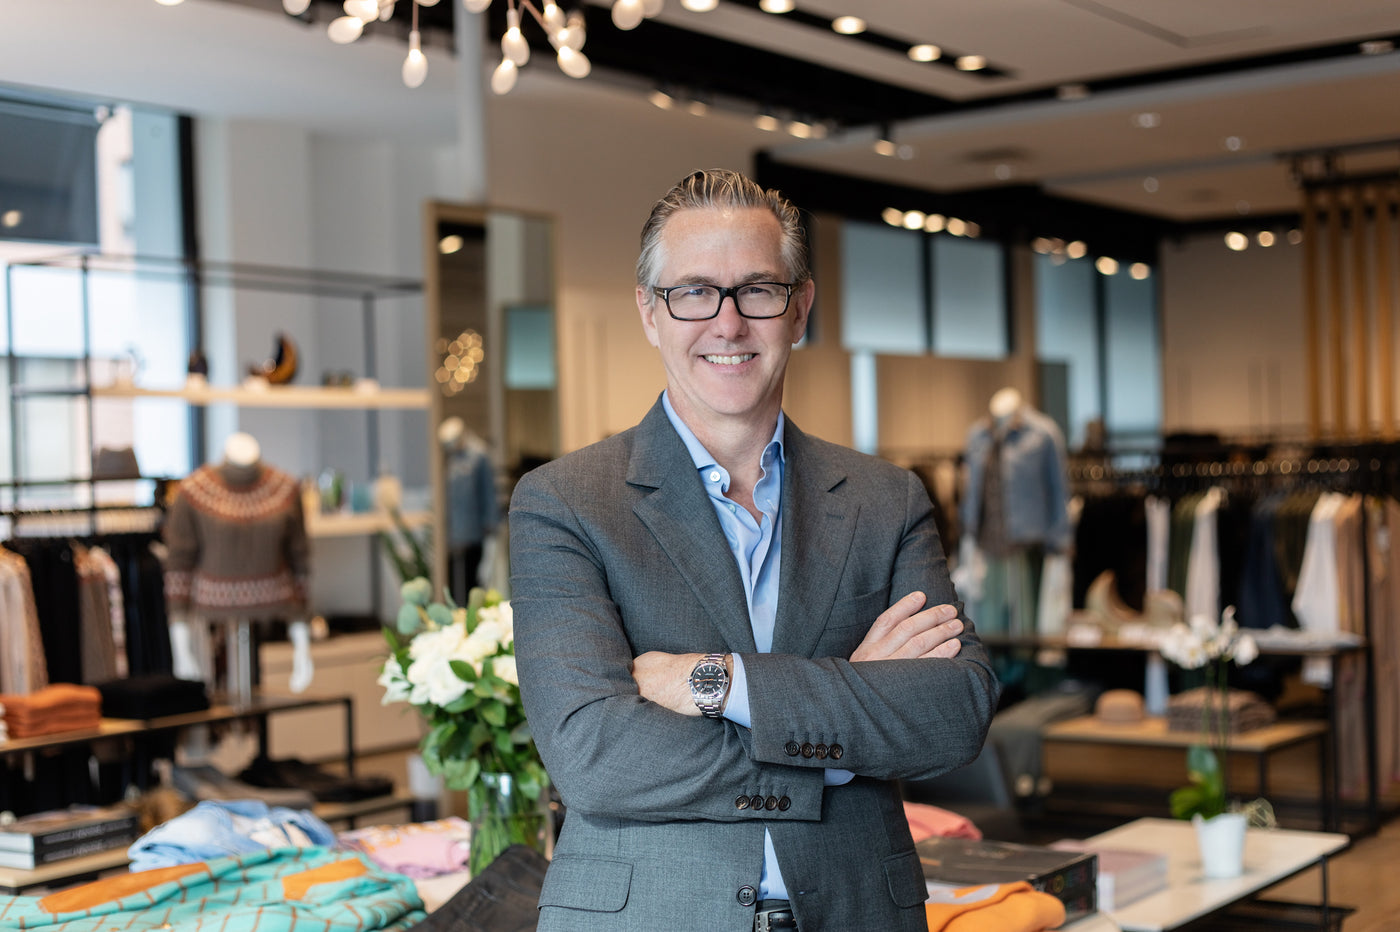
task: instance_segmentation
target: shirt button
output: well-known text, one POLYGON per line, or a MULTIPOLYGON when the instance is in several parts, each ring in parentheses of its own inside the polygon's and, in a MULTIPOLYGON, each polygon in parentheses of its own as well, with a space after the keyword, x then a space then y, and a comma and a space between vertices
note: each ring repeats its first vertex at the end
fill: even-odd
POLYGON ((794 741, 790 741, 786 743, 784 750, 788 756, 797 756, 801 751, 800 746, 794 741))
POLYGON ((721 474, 717 471, 711 471, 708 477, 710 481, 714 481, 716 482, 720 480, 721 474))
POLYGON ((744 885, 737 891, 737 899, 740 905, 747 907, 755 904, 757 900, 757 895, 756 891, 752 886, 744 885))
POLYGON ((740 810, 744 810, 748 808, 750 803, 749 797, 745 796, 740 796, 736 798, 735 803, 736 809, 740 810))

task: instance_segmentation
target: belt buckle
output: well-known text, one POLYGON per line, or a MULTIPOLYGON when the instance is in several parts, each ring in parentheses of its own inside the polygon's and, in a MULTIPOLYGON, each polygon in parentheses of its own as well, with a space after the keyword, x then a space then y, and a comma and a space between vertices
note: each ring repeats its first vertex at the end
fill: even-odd
POLYGON ((795 917, 789 905, 780 907, 773 907, 756 911, 753 928, 754 932, 781 932, 781 930, 796 930, 795 917))

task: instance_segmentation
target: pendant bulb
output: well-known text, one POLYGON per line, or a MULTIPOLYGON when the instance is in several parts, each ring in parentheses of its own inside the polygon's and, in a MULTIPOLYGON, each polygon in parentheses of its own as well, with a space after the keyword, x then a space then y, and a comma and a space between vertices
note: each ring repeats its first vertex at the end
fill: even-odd
POLYGON ((641 23, 644 17, 644 6, 641 0, 615 0, 611 13, 611 17, 614 24, 620 30, 627 31, 637 28, 641 23))
POLYGON ((299 16, 305 13, 310 4, 310 0, 282 0, 282 5, 285 12, 290 15, 295 16, 299 16))
POLYGON ((348 44, 358 39, 362 33, 364 24, 358 17, 347 15, 332 20, 328 27, 328 35, 331 41, 337 44, 348 44))
POLYGON ((565 46, 559 49, 557 58, 560 69, 567 75, 573 78, 580 79, 588 76, 591 70, 591 62, 583 53, 565 46))
POLYGON ((490 6, 491 0, 463 0, 463 5, 466 10, 471 13, 479 13, 483 12, 490 6))
POLYGON ((518 76, 518 67, 508 58, 504 58, 494 71, 490 83, 492 91, 498 95, 505 95, 514 87, 518 76))
POLYGON ((421 49, 421 39, 419 30, 413 30, 410 34, 410 49, 402 67, 401 76, 405 85, 410 88, 416 88, 422 85, 425 81, 428 69, 428 62, 421 49))

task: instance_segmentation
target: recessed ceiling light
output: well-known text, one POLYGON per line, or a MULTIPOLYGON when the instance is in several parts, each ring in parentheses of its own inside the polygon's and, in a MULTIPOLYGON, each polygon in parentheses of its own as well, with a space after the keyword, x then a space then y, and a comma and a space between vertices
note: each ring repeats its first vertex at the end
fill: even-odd
POLYGON ((1151 269, 1147 263, 1137 262, 1131 265, 1129 272, 1131 277, 1135 280, 1144 280, 1150 277, 1151 269))
POLYGON ((1076 240, 1067 244, 1065 248, 1065 253, 1071 258, 1076 259, 1083 258, 1087 253, 1087 245, 1085 242, 1076 240))
POLYGON ((1012 177, 1014 170, 1010 164, 1000 163, 995 166, 994 171, 994 177, 998 180, 1006 181, 1012 177))
POLYGON ((674 105, 674 99, 669 95, 659 89, 651 92, 648 96, 648 100, 655 106, 661 109, 666 110, 672 109, 674 105))
POLYGON ((1244 146, 1244 140, 1241 136, 1232 135, 1225 137, 1222 143, 1225 149, 1229 151, 1240 151, 1244 146))
POLYGON ((1249 243, 1248 237, 1243 233, 1236 231, 1231 231, 1226 234, 1224 238, 1225 245, 1230 249, 1234 251, 1242 251, 1248 247, 1249 243))
POLYGON ((1145 111, 1134 114, 1132 118, 1133 125, 1139 128, 1149 129, 1158 127, 1161 123, 1161 117, 1159 113, 1150 111, 1145 111))
POLYGON ((455 234, 450 234, 441 238, 439 244, 439 250, 440 254, 447 255, 453 254, 461 250, 464 245, 464 239, 461 235, 455 234))
POLYGON ((1394 42, 1390 40, 1371 40, 1360 43, 1360 50, 1362 54, 1371 55, 1385 54, 1395 50, 1394 42))
POLYGON ((781 125, 779 120, 771 114, 767 113, 761 113, 754 118, 754 126, 763 131, 769 132, 777 130, 781 125))
POLYGON ((964 55, 956 59, 955 64, 956 68, 963 71, 975 71, 984 69, 987 65, 985 57, 978 55, 964 55))
POLYGON ((22 222, 23 216, 21 211, 17 209, 10 209, 0 215, 0 224, 7 228, 12 228, 16 227, 22 222))
POLYGON ((1088 85, 1081 83, 1070 83, 1058 87, 1056 91, 1056 95, 1058 99, 1064 101, 1085 99, 1089 96, 1090 92, 1088 85))
POLYGON ((708 12, 714 10, 718 4, 718 0, 681 0, 682 7, 693 12, 708 12))
POLYGON ((897 147, 893 141, 885 138, 883 138, 876 141, 873 148, 876 153, 885 157, 892 157, 896 155, 897 147))
POLYGON ((1159 189, 1160 185, 1158 179, 1152 175, 1144 178, 1142 183, 1144 190, 1148 193, 1156 193, 1159 189))
POLYGON ((1287 240, 1290 245, 1298 245, 1302 243, 1304 237, 1300 229, 1290 229, 1287 234, 1287 240))
POLYGON ((832 29, 838 33, 845 35, 855 35, 864 32, 867 27, 866 21, 856 16, 840 16, 832 21, 832 29))
POLYGON ((980 225, 972 221, 968 221, 965 225, 965 235, 970 238, 978 238, 980 235, 980 225))
POLYGON ((905 228, 912 230, 917 230, 922 228, 927 218, 924 212, 916 210, 911 210, 904 213, 903 218, 903 224, 905 228))
POLYGON ((1096 270, 1101 274, 1107 276, 1115 275, 1119 270, 1119 263, 1115 259, 1105 256, 1101 256, 1095 263, 1096 270))
POLYGON ((1037 254, 1044 255, 1050 254, 1053 250, 1053 245, 1050 239, 1043 237, 1037 237, 1032 242, 1031 247, 1037 254))
POLYGON ((938 60, 942 54, 940 47, 932 44, 923 43, 911 46, 906 53, 911 60, 918 62, 930 62, 938 60))
POLYGON ((765 12, 773 14, 782 14, 790 12, 794 9, 794 3, 790 0, 760 0, 760 8, 765 12))
POLYGON ((1275 235, 1272 231, 1266 230, 1262 230, 1257 235, 1256 240, 1259 246, 1267 248, 1273 246, 1276 241, 1275 235))
POLYGON ((927 216, 924 223, 923 227, 926 232, 935 233, 941 232, 945 228, 946 222, 946 218, 941 214, 934 213, 927 216))
POLYGON ((903 211, 893 207, 887 207, 882 211, 881 216, 883 221, 892 226, 899 227, 903 227, 903 211))
POLYGON ((702 116, 708 113, 710 107, 705 102, 698 100, 691 100, 687 105, 688 112, 694 115, 702 116))
POLYGON ((962 236, 966 233, 967 227, 967 223, 959 218, 949 217, 946 224, 946 229, 949 234, 956 236, 962 236))
POLYGON ((812 137, 812 126, 804 121, 794 119, 787 124, 786 129, 789 134, 797 138, 806 139, 812 137))

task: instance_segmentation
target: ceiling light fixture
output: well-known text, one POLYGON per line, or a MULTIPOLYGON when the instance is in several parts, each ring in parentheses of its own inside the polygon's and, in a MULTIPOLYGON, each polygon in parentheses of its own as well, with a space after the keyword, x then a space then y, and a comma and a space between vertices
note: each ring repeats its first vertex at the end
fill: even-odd
POLYGON ((955 217, 951 217, 947 219, 945 228, 949 234, 956 236, 964 236, 967 230, 967 224, 964 220, 955 217))
POLYGON ((1385 54, 1394 51, 1395 47, 1394 42, 1390 40, 1369 40, 1361 43, 1359 47, 1362 54, 1369 55, 1376 55, 1385 54))
POLYGON ((681 0, 682 7, 692 12, 708 12, 714 10, 718 4, 718 0, 681 0))
POLYGON ((944 230, 947 221, 944 215, 936 213, 927 216, 923 225, 923 229, 927 232, 932 233, 938 233, 944 230))
POLYGON ((10 229, 19 226, 23 219, 23 215, 21 211, 17 209, 10 209, 0 215, 0 225, 10 229))
POLYGON ((706 115, 709 110, 709 105, 704 101, 697 99, 692 99, 687 105, 687 111, 693 115, 700 116, 706 115))
POLYGON ((1259 246, 1267 248, 1273 246, 1276 241, 1276 236, 1272 231, 1266 230, 1262 230, 1257 233, 1256 240, 1259 246))
POLYGON ((795 8, 795 4, 790 0, 760 0, 759 6, 762 11, 772 14, 784 14, 790 12, 795 8))
POLYGON ((781 122, 772 113, 764 112, 757 115, 754 120, 754 126, 760 130, 770 132, 778 130, 781 126, 781 122))
POLYGON ((1161 123, 1161 117, 1159 113, 1150 111, 1145 111, 1134 114, 1132 118, 1132 122, 1135 127, 1146 129, 1157 128, 1161 123))
POLYGON ((156 0, 156 2, 162 5, 169 6, 173 6, 178 5, 184 1, 182 0, 156 0))
POLYGON ((1241 136, 1232 135, 1226 137, 1223 141, 1224 148, 1229 151, 1240 151, 1244 146, 1244 140, 1241 136))
POLYGON ((903 212, 897 208, 893 207, 887 207, 882 211, 881 216, 882 220, 890 226, 899 227, 903 227, 903 212))
POLYGON ((812 125, 800 119, 792 119, 786 126, 786 131, 791 135, 797 138, 806 139, 811 138, 813 134, 812 125))
POLYGON ((874 143, 873 150, 879 155, 885 157, 892 157, 896 155, 897 151, 897 147, 895 143, 884 134, 874 143))
POLYGON ((1226 234, 1224 238, 1225 245, 1230 249, 1234 251, 1243 251, 1249 246, 1249 239, 1244 233, 1236 231, 1231 231, 1226 234))
POLYGON ((421 50, 421 36, 418 26, 418 3, 414 3, 412 7, 412 24, 409 39, 409 51, 402 66, 401 75, 404 84, 410 88, 416 88, 422 85, 425 81, 428 69, 428 64, 426 58, 421 50))
POLYGON ((849 15, 838 17, 832 21, 831 26, 834 31, 843 35, 855 35, 864 32, 867 27, 866 21, 858 17, 849 15))
POLYGON ((1290 229, 1287 234, 1287 240, 1290 245, 1298 245, 1302 243, 1303 239, 1302 230, 1296 229, 1290 229))
POLYGON ((1057 100, 1068 101, 1086 99, 1090 94, 1090 90, 1087 84, 1081 83, 1070 83, 1059 86, 1056 91, 1057 100))
POLYGON ((916 210, 905 211, 903 218, 903 225, 906 229, 913 230, 921 230, 927 218, 924 212, 916 210))
POLYGON ((942 51, 940 47, 932 44, 923 43, 911 46, 906 53, 911 60, 918 62, 930 62, 937 61, 942 55, 942 51))
POLYGON ((1087 244, 1083 241, 1076 240, 1067 244, 1065 248, 1065 252, 1068 257, 1072 259, 1080 259, 1087 255, 1087 244))
POLYGON ((986 68, 987 64, 985 57, 980 55, 965 55, 956 58, 955 65, 957 69, 963 71, 977 71, 986 68))
POLYGON ((673 108, 675 103, 674 99, 669 94, 659 89, 655 89, 648 96, 648 100, 659 109, 668 110, 673 108))
POLYGON ((1159 190, 1160 186, 1158 179, 1153 176, 1144 177, 1143 184, 1144 190, 1148 193, 1155 193, 1159 190))
POLYGON ((1111 257, 1103 256, 1096 260, 1095 266, 1096 270, 1101 274, 1105 276, 1112 276, 1117 274, 1119 270, 1119 262, 1111 257))
POLYGON ((1130 266, 1129 273, 1132 279, 1140 281, 1145 280, 1150 277, 1151 269, 1148 264, 1141 262, 1137 262, 1130 266))

